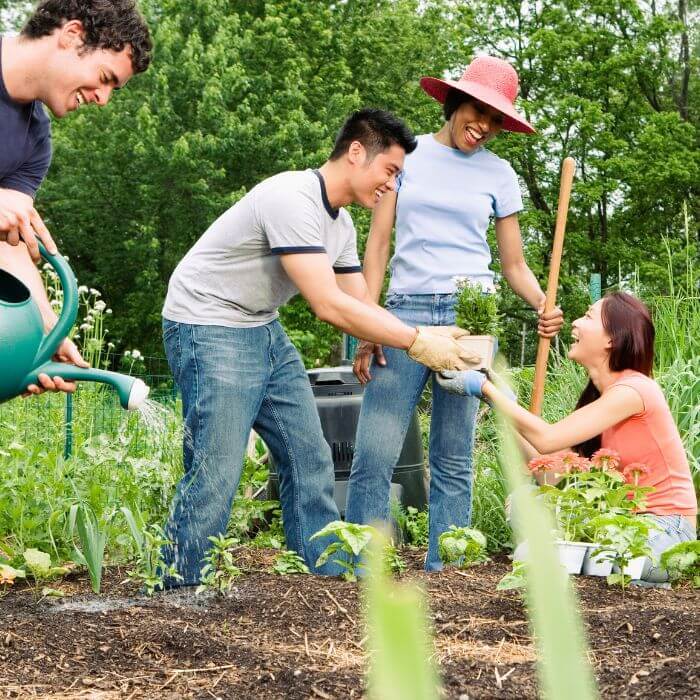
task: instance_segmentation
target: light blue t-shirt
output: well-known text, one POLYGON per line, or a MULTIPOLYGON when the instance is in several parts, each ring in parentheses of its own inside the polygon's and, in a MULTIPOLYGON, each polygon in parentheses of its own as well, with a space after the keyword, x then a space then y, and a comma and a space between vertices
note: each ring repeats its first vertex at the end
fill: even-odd
POLYGON ((454 276, 466 277, 489 288, 493 283, 493 273, 489 268, 492 259, 487 239, 487 229, 491 217, 501 218, 522 210, 523 206, 517 176, 509 163, 482 147, 470 154, 440 144, 432 134, 418 136, 418 146, 405 160, 404 169, 398 183, 395 253, 391 262, 390 293, 417 294, 451 293, 455 291, 454 276))

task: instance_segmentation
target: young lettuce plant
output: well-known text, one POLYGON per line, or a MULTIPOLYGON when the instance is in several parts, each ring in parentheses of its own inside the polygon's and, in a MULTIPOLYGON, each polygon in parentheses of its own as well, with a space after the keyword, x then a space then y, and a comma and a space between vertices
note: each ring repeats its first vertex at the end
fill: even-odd
POLYGON ((460 568, 464 569, 470 566, 487 561, 486 550, 487 543, 486 538, 480 531, 474 528, 453 526, 439 536, 439 554, 443 563, 456 565, 460 568))
POLYGON ((700 588, 700 540, 690 541, 679 543, 665 551, 661 556, 660 562, 662 567, 668 572, 671 582, 678 582, 687 581, 691 582, 694 588, 700 588))

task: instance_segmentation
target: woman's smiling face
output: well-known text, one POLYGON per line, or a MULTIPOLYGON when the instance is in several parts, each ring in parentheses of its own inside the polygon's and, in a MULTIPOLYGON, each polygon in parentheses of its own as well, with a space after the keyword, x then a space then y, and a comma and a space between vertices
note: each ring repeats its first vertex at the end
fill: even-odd
POLYGON ((503 117, 501 112, 477 100, 472 98, 459 106, 452 115, 449 122, 449 132, 453 147, 465 153, 470 153, 486 143, 502 131, 503 117))
POLYGON ((574 341, 570 347, 568 357, 577 362, 588 365, 597 360, 607 358, 611 345, 611 339, 604 327, 602 317, 602 312, 604 300, 601 299, 589 307, 584 315, 572 322, 572 337, 574 341))

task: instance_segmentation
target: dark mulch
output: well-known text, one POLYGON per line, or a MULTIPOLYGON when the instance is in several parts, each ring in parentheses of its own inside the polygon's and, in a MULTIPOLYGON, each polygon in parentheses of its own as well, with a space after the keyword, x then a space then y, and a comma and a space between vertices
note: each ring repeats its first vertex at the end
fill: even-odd
MULTIPOLYGON (((342 581, 305 576, 283 577, 264 572, 273 558, 270 552, 248 551, 242 556, 248 571, 229 598, 219 598, 178 593, 159 594, 152 600, 140 597, 119 569, 106 571, 102 596, 92 596, 86 576, 76 575, 57 584, 67 595, 66 599, 37 601, 30 588, 18 586, 0 600, 0 697, 101 698, 358 698, 362 696, 366 646, 357 586, 342 581)), ((427 589, 435 639, 435 651, 447 698, 536 698, 534 653, 521 601, 516 593, 495 591, 496 583, 509 566, 505 557, 465 572, 449 571, 429 576, 420 571, 420 554, 409 552, 410 566, 405 578, 417 580, 427 589)), ((578 577, 575 581, 588 627, 591 653, 603 698, 695 698, 700 686, 698 593, 691 590, 630 590, 623 596, 598 579, 578 577)))

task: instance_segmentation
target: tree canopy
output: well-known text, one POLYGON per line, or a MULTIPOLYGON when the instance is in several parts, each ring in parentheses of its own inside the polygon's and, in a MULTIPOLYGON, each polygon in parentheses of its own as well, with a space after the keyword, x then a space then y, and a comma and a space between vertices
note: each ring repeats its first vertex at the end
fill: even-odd
MULTIPOLYGON (((442 121, 440 106, 418 88, 421 75, 458 76, 474 55, 487 52, 510 60, 521 76, 521 106, 538 131, 536 136, 504 134, 493 142, 493 150, 510 161, 520 177, 527 208, 521 217, 528 262, 545 284, 558 191, 560 159, 572 154, 578 165, 569 218, 559 300, 570 319, 586 304, 589 273, 600 272, 605 288, 636 276, 648 291, 663 291, 667 277, 662 255, 666 239, 673 254, 683 248, 682 210, 687 202, 693 245, 697 246, 699 151, 697 2, 569 0, 533 3, 516 0, 352 0, 345 2, 206 0, 145 0, 141 3, 154 33, 155 53, 151 70, 137 77, 103 109, 88 109, 54 124, 55 158, 36 204, 84 283, 100 288, 114 309, 111 329, 119 344, 160 354, 160 311, 170 273, 181 257, 216 217, 262 179, 280 171, 320 165, 328 154, 336 131, 350 111, 363 105, 391 108, 418 133, 438 130, 442 121)), ((339 333, 314 319, 303 301, 297 299, 284 310, 283 319, 309 364, 328 361, 338 344, 339 333)), ((533 316, 510 294, 502 302, 510 320, 504 343, 514 356, 522 320, 533 316)), ((369 213, 352 209, 362 243, 367 235, 369 213)), ((0 18, 4 7, 25 5, 0 0, 0 18)))

